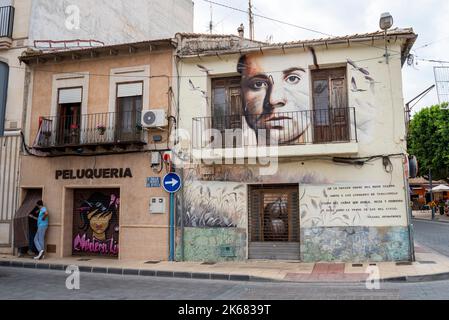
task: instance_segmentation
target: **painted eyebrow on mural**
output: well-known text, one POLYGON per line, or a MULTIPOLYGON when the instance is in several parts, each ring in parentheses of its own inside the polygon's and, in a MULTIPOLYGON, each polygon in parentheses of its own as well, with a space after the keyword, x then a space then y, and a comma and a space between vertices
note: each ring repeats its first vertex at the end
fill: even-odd
POLYGON ((284 73, 282 74, 287 75, 295 71, 300 71, 305 73, 306 72, 305 69, 304 69, 300 67, 293 67, 288 69, 287 69, 282 72, 284 73))

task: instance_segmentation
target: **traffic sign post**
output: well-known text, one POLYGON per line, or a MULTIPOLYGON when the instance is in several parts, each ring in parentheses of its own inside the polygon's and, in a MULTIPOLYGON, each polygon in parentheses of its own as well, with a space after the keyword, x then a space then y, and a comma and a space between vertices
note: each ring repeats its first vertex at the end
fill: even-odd
POLYGON ((178 174, 174 173, 168 173, 163 179, 163 187, 165 191, 171 194, 178 192, 181 189, 182 183, 181 177, 178 174))
POLYGON ((170 245, 169 260, 174 262, 175 258, 175 224, 174 209, 175 201, 174 194, 180 190, 182 186, 182 179, 178 174, 174 173, 168 173, 163 179, 163 187, 166 192, 170 193, 170 236, 169 234, 170 240, 170 245))

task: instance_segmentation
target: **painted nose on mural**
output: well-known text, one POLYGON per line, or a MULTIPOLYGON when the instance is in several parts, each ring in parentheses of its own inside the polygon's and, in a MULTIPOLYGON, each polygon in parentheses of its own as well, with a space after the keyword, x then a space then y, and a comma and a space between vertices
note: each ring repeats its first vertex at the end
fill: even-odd
POLYGON ((276 108, 285 106, 286 104, 285 92, 284 91, 282 87, 274 85, 270 93, 269 101, 272 108, 276 108))

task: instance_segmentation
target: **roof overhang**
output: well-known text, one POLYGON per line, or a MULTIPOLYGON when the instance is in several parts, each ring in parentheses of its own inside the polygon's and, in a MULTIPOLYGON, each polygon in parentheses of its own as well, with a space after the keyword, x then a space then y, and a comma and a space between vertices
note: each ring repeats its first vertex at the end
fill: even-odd
POLYGON ((318 39, 271 44, 263 43, 258 43, 253 46, 244 48, 240 48, 237 50, 223 50, 205 51, 194 54, 180 55, 181 58, 193 58, 205 56, 227 55, 238 54, 242 55, 246 53, 261 52, 276 50, 297 49, 306 49, 311 47, 315 48, 322 47, 326 48, 344 45, 349 46, 358 44, 371 46, 380 48, 380 46, 374 44, 381 41, 385 43, 385 39, 392 42, 402 41, 401 48, 401 63, 404 64, 418 36, 414 32, 412 28, 406 28, 404 29, 393 29, 387 32, 387 36, 383 31, 378 31, 371 33, 350 35, 339 37, 334 37, 318 39))
POLYGON ((177 45, 176 41, 173 39, 163 39, 159 40, 155 40, 131 43, 121 44, 106 46, 96 46, 91 48, 48 52, 29 50, 23 52, 19 59, 20 61, 30 65, 51 62, 71 61, 76 60, 99 58, 100 57, 116 56, 128 54, 132 54, 145 52, 150 53, 157 50, 165 50, 169 49, 174 50, 177 45))

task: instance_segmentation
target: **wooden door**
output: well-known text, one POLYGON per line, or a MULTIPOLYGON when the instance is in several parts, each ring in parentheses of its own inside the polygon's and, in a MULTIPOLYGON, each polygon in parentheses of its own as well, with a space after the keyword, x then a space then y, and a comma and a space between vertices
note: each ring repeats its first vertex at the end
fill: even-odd
POLYGON ((57 135, 57 141, 59 145, 74 145, 79 144, 80 140, 81 130, 81 103, 69 103, 65 104, 60 104, 59 107, 58 121, 57 128, 58 128, 57 135))
POLYGON ((117 99, 116 128, 116 141, 136 141, 139 132, 137 128, 140 120, 137 116, 141 113, 143 103, 142 96, 134 96, 130 97, 122 97, 117 99))
POLYGON ((314 143, 339 142, 349 140, 349 111, 347 101, 347 91, 346 68, 337 68, 335 69, 329 69, 317 70, 312 72, 313 96, 313 116, 312 118, 314 130, 314 143))

